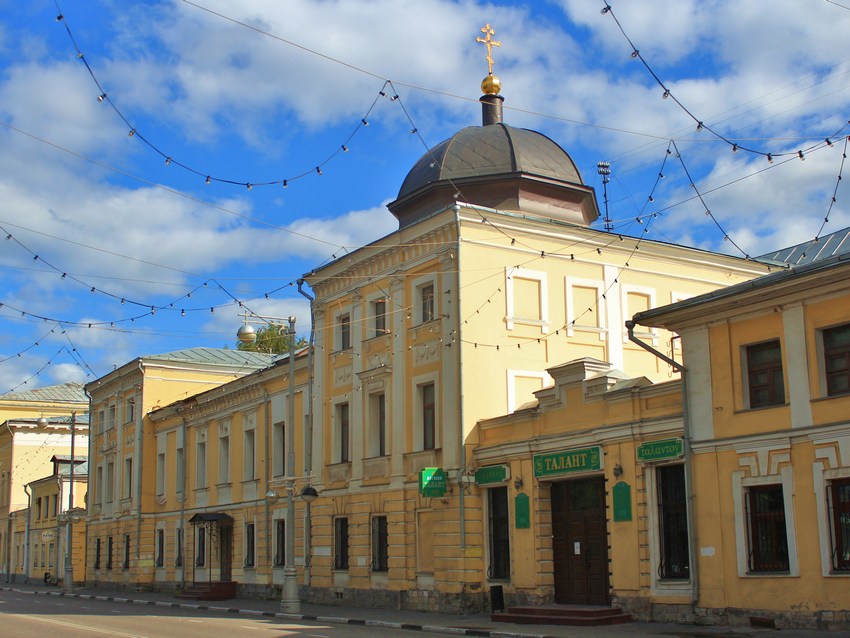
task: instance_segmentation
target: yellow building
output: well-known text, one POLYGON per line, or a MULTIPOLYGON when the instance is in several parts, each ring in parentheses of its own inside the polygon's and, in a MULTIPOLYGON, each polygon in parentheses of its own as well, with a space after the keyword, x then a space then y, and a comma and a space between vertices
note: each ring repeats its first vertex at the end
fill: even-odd
POLYGON ((694 614, 705 622, 747 622, 750 617, 774 618, 777 626, 803 626, 847 629, 850 625, 850 466, 850 291, 847 284, 850 267, 847 252, 666 307, 641 313, 634 318, 643 331, 650 327, 676 331, 681 335, 687 384, 685 436, 691 450, 694 506, 691 561, 696 567, 690 585, 694 614))
MULTIPOLYGON (((768 266, 738 258, 589 229, 598 214, 593 190, 583 183, 570 156, 546 136, 501 123, 501 96, 488 91, 482 98, 484 126, 465 128, 427 153, 413 166, 390 209, 399 220, 400 230, 304 276, 314 291, 315 344, 313 461, 320 498, 313 508, 312 580, 309 594, 315 601, 458 611, 484 609, 492 570, 485 526, 488 491, 475 486, 477 421, 516 410, 553 382, 550 370, 566 361, 584 358, 610 362, 614 368, 659 382, 677 376, 675 369, 630 341, 623 323, 637 312, 737 283, 768 272, 768 266)), ((667 331, 649 327, 638 335, 671 355, 677 346, 667 331)), ((485 82, 485 92, 498 84, 485 82)))
POLYGON ((84 456, 76 456, 73 479, 74 489, 70 490, 71 478, 71 456, 55 456, 52 460, 53 470, 51 474, 28 484, 31 495, 31 506, 28 511, 28 520, 18 519, 18 524, 13 533, 18 537, 23 533, 26 555, 18 557, 21 543, 13 543, 12 565, 27 565, 27 575, 30 581, 49 583, 61 582, 65 578, 66 556, 73 562, 74 583, 85 583, 84 541, 85 535, 85 509, 87 482, 87 467, 84 456), (72 548, 68 555, 68 516, 74 517, 71 528, 72 548))
POLYGON ((146 356, 133 360, 86 386, 91 398, 92 432, 89 451, 89 488, 86 550, 86 579, 89 584, 105 584, 117 587, 152 586, 156 577, 155 533, 157 509, 162 502, 167 460, 171 499, 175 498, 174 477, 183 473, 186 449, 181 438, 178 446, 173 436, 168 439, 172 452, 165 458, 165 439, 157 434, 149 416, 152 411, 241 378, 269 365, 273 360, 273 355, 235 350, 204 348, 193 348, 163 354, 146 356))
POLYGON ((299 492, 310 483, 309 470, 303 465, 307 426, 304 415, 308 382, 307 349, 301 349, 296 355, 294 384, 290 387, 289 357, 280 357, 275 364, 217 388, 153 411, 149 416, 156 448, 155 476, 150 500, 143 499, 149 533, 142 538, 153 558, 153 568, 139 573, 139 580, 161 589, 184 588, 183 596, 209 599, 242 596, 268 596, 282 587, 285 556, 285 529, 290 523, 297 538, 296 555, 292 557, 304 580, 309 581, 304 553, 304 504, 299 500, 296 518, 289 523, 281 496, 286 497, 289 487, 299 492), (294 468, 287 467, 288 413, 291 396, 297 463, 294 468))
POLYGON ((88 427, 88 400, 80 384, 67 383, 38 389, 10 393, 0 396, 0 579, 22 577, 24 571, 15 569, 13 552, 15 538, 12 530, 14 523, 10 513, 28 508, 31 503, 24 486, 52 472, 51 458, 57 455, 69 455, 71 448, 71 430, 72 414, 75 427, 77 449, 74 455, 85 457, 88 427))

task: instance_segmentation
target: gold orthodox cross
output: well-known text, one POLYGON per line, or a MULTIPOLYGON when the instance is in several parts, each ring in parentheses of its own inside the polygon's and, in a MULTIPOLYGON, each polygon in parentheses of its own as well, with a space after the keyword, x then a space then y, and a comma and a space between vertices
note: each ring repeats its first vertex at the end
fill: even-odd
POLYGON ((496 33, 488 22, 480 31, 485 34, 485 38, 477 37, 476 41, 484 44, 487 48, 488 73, 492 76, 493 69, 492 46, 501 47, 501 42, 493 40, 490 37, 496 33))

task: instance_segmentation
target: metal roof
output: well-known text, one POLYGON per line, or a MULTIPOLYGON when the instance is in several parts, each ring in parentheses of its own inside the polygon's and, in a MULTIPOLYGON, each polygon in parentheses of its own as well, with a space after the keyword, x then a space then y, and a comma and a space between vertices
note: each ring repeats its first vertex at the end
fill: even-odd
POLYGON ((760 256, 758 260, 766 260, 798 266, 826 259, 839 254, 850 252, 850 226, 830 234, 760 256))
POLYGON ((13 392, 0 395, 0 400, 4 400, 36 403, 43 402, 88 403, 88 398, 84 392, 84 386, 76 383, 66 383, 57 385, 48 386, 20 392, 13 392))
POLYGON ((199 347, 174 351, 160 354, 143 356, 142 359, 155 360, 178 361, 190 363, 210 365, 262 367, 270 365, 276 357, 272 354, 232 349, 199 347))

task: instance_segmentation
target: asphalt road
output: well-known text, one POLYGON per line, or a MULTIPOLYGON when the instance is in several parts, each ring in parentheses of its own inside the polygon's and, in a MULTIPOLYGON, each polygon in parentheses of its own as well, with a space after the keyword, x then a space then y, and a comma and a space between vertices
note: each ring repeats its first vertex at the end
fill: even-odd
POLYGON ((142 606, 118 602, 35 596, 3 591, 0 595, 0 636, 7 638, 43 638, 57 636, 64 638, 77 638, 97 636, 110 636, 118 638, 215 638, 219 636, 230 638, 275 638, 290 637, 313 638, 350 638, 366 636, 370 638, 398 638, 400 634, 415 636, 433 636, 444 635, 421 631, 412 632, 396 629, 289 621, 263 616, 232 615, 227 613, 162 607, 142 606))

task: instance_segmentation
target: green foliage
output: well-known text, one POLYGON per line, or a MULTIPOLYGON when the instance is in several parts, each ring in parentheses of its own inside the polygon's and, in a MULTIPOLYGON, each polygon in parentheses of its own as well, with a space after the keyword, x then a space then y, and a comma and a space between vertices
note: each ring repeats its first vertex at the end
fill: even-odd
MULTIPOLYGON (((288 354, 290 346, 288 332, 288 325, 270 324, 256 330, 257 339, 252 343, 248 344, 238 341, 236 346, 238 350, 260 352, 278 354, 288 354)), ((298 338, 296 334, 294 346, 297 349, 307 345, 307 341, 303 338, 298 338)))

